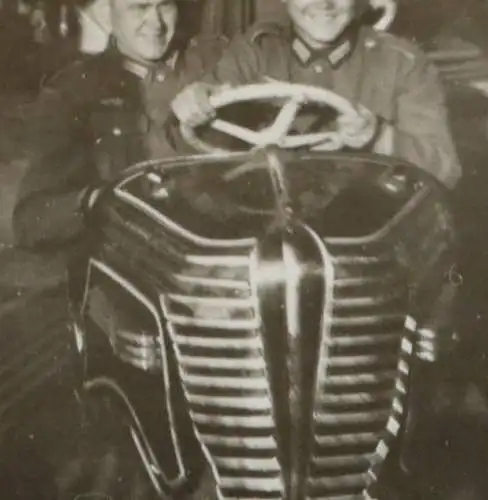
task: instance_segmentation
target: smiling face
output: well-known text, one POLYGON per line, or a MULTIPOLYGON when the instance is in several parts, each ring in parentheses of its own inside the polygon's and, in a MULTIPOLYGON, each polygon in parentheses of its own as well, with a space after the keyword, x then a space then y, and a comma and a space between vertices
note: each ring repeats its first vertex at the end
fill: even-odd
POLYGON ((312 48, 319 48, 332 42, 337 39, 352 21, 355 14, 355 6, 356 0, 283 0, 287 3, 287 8, 297 34, 303 38, 312 48))
POLYGON ((175 34, 178 12, 175 0, 111 0, 112 14, 112 28, 119 50, 126 55, 142 62, 154 62, 162 58, 175 34))

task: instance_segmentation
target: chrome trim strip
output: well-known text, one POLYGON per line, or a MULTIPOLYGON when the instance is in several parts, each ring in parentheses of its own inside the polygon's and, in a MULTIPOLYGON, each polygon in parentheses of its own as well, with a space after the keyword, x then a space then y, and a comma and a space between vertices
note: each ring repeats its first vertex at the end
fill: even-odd
POLYGON ((233 240, 219 239, 212 239, 200 236, 186 229, 182 226, 173 221, 140 199, 123 189, 123 184, 119 184, 113 191, 119 198, 140 211, 144 213, 157 222, 172 232, 200 246, 206 247, 229 248, 239 248, 253 246, 256 242, 256 238, 245 238, 233 240))
MULTIPOLYGON (((162 489, 154 476, 161 476, 164 483, 170 487, 178 486, 185 480, 186 476, 179 477, 178 481, 174 480, 169 482, 154 453, 141 423, 136 412, 124 391, 116 381, 107 377, 98 377, 84 382, 83 389, 88 392, 101 388, 107 389, 117 396, 124 404, 132 419, 133 424, 130 429, 137 431, 137 439, 134 443, 141 457, 145 466, 150 465, 146 470, 151 480, 159 495, 163 495, 162 489)), ((134 437, 134 432, 130 434, 134 437)))
MULTIPOLYGON (((175 428, 173 408, 170 396, 169 379, 168 367, 166 362, 167 358, 163 336, 163 328, 160 315, 155 305, 144 294, 107 264, 101 262, 96 259, 90 258, 88 267, 97 269, 109 277, 123 288, 143 305, 144 305, 154 318, 156 323, 161 347, 161 371, 165 392, 165 396, 170 426, 170 432, 173 449, 174 449, 179 472, 177 477, 173 479, 168 479, 162 472, 163 481, 172 486, 180 483, 186 477, 186 472, 183 462, 179 443, 175 428)), ((83 311, 87 303, 84 303, 82 309, 83 311)), ((87 287, 89 287, 88 280, 87 287)))

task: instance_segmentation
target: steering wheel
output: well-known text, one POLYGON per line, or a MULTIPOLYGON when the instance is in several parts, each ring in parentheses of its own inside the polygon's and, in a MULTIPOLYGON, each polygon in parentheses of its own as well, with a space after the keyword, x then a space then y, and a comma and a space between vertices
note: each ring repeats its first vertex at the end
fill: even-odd
MULTIPOLYGON (((339 114, 353 117, 357 116, 357 112, 351 103, 346 99, 329 90, 307 85, 295 84, 283 82, 272 82, 261 84, 252 84, 224 90, 210 97, 210 104, 215 110, 231 104, 253 101, 273 101, 277 99, 285 100, 273 123, 264 129, 257 131, 217 118, 210 121, 209 126, 214 129, 239 139, 250 145, 251 150, 264 148, 268 146, 275 146, 286 149, 304 147, 324 151, 333 151, 343 148, 343 142, 337 131, 297 134, 288 134, 302 105, 311 103, 335 109, 339 114)), ((180 125, 181 134, 187 143, 198 151, 206 153, 231 153, 232 151, 214 146, 199 138, 194 127, 184 125, 180 125)))
POLYGON ((395 0, 369 0, 370 6, 375 10, 383 10, 383 14, 374 25, 374 29, 381 31, 386 31, 391 25, 396 15, 398 9, 397 4, 395 0))

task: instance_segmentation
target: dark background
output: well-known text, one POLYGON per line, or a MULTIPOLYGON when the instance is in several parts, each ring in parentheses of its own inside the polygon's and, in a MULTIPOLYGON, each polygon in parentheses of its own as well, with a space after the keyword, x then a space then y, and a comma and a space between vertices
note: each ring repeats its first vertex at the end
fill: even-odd
MULTIPOLYGON (((475 436, 459 433, 460 449, 486 441, 485 429, 488 418, 488 361, 488 293, 488 232, 485 227, 488 216, 488 98, 470 86, 475 80, 488 79, 488 3, 483 0, 401 0, 399 14, 391 31, 418 41, 434 58, 440 51, 450 53, 449 61, 437 62, 445 85, 452 127, 465 175, 452 197, 461 243, 458 269, 455 271, 461 292, 456 326, 461 343, 451 375, 454 386, 460 379, 470 382, 470 388, 459 400, 459 412, 476 415, 475 436)), ((63 323, 66 314, 63 293, 53 277, 48 261, 44 261, 41 273, 36 257, 12 249, 11 214, 19 181, 26 167, 29 152, 25 145, 25 132, 29 119, 29 110, 43 79, 76 57, 78 30, 74 8, 75 0, 67 0, 61 16, 61 0, 44 1, 47 26, 41 33, 33 29, 30 16, 17 10, 17 0, 2 0, 0 11, 0 370, 16 359, 21 366, 39 359, 35 346, 40 338, 50 338, 60 345, 69 333, 63 323), (57 310, 59 314, 46 318, 42 310, 57 310), (68 27, 68 36, 60 29, 60 20, 68 27)), ((43 370, 39 386, 27 399, 24 406, 9 409, 1 390, 4 379, 0 375, 0 488, 5 482, 12 492, 0 493, 1 498, 42 498, 42 493, 32 493, 50 471, 38 467, 49 462, 34 455, 56 454, 54 442, 71 441, 80 429, 67 427, 45 436, 42 428, 59 415, 67 422, 75 420, 69 403, 69 389, 74 376, 70 349, 60 348, 58 362, 43 370), (16 483, 4 479, 13 474, 24 479, 16 483), (28 490, 21 492, 17 483, 23 484, 28 490), (31 441, 38 443, 35 447, 25 447, 31 441)), ((229 36, 244 29, 256 19, 273 19, 283 13, 281 0, 195 0, 188 5, 192 29, 229 36)), ((93 448, 82 452, 102 465, 107 453, 93 448)), ((477 456, 481 472, 486 474, 488 453, 480 449, 477 456)), ((35 0, 24 2, 34 8, 35 0)), ((46 498, 54 499, 46 488, 46 498)))

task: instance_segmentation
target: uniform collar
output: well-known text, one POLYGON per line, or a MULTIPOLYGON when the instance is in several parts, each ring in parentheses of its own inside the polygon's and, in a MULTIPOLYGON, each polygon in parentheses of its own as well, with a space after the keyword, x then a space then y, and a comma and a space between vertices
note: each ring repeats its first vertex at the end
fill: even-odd
POLYGON ((109 44, 109 52, 122 59, 122 67, 142 80, 154 80, 162 82, 166 77, 168 73, 174 70, 179 59, 180 51, 176 48, 170 47, 169 51, 162 60, 152 64, 146 64, 122 54, 117 48, 115 40, 111 37, 109 44))
POLYGON ((168 59, 154 64, 145 64, 127 57, 123 57, 122 65, 126 70, 140 78, 142 80, 155 80, 159 82, 164 81, 167 75, 174 70, 179 57, 179 51, 174 51, 168 59))
POLYGON ((301 38, 296 34, 292 33, 292 51, 302 65, 307 65, 320 58, 326 58, 333 68, 339 67, 350 57, 356 45, 360 28, 360 24, 354 21, 342 34, 342 35, 327 48, 317 50, 312 48, 301 38))

